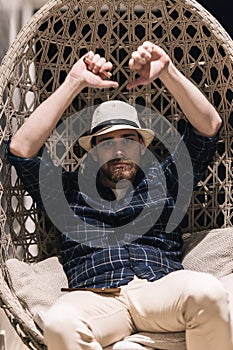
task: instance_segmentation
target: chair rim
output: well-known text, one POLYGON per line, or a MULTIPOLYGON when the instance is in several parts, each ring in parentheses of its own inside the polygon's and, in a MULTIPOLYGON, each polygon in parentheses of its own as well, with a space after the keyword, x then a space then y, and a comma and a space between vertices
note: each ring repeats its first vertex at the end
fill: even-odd
MULTIPOLYGON (((51 0, 33 15, 31 19, 21 30, 10 47, 3 59, 0 68, 0 100, 3 96, 3 92, 17 62, 17 58, 19 54, 24 48, 28 41, 29 37, 33 36, 38 28, 50 15, 50 11, 60 7, 69 0, 51 0)), ((33 323, 29 314, 22 306, 19 302, 14 300, 14 297, 3 276, 0 273, 0 297, 3 308, 8 317, 17 330, 24 343, 32 349, 47 349, 43 343, 43 336, 39 329, 33 323)), ((230 36, 215 17, 208 12, 203 6, 194 0, 175 0, 188 8, 192 7, 192 10, 196 12, 211 31, 219 43, 226 51, 233 64, 233 41, 230 36)), ((96 1, 105 2, 101 0, 96 1)))
POLYGON ((46 350, 43 339, 43 335, 37 327, 34 322, 29 312, 25 309, 23 307, 18 299, 10 289, 5 280, 1 272, 0 274, 0 305, 3 310, 8 318, 13 327, 16 331, 20 337, 24 344, 26 344, 30 349, 35 350, 35 349, 40 350, 46 350))

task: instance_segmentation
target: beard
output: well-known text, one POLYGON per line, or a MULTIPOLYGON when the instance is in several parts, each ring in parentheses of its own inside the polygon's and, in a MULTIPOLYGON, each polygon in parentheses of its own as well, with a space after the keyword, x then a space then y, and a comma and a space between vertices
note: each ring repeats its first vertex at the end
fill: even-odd
POLYGON ((104 176, 109 180, 114 183, 118 183, 121 180, 127 180, 131 182, 133 182, 134 179, 138 170, 138 165, 134 162, 126 160, 119 159, 115 159, 108 162, 102 166, 101 171, 104 176))

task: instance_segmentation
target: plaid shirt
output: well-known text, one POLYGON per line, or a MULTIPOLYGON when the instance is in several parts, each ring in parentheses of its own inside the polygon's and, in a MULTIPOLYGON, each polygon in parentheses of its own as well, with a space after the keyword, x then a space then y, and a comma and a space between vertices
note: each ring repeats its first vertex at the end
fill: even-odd
MULTIPOLYGON (((182 138, 189 152, 192 163, 192 170, 190 174, 181 174, 187 177, 184 183, 178 179, 175 159, 184 154, 179 154, 179 146, 175 149, 176 157, 170 155, 160 164, 155 162, 149 166, 147 174, 139 170, 133 185, 122 200, 116 201, 113 192, 108 188, 104 188, 97 179, 98 194, 90 196, 90 188, 92 181, 93 174, 87 170, 82 176, 88 179, 85 190, 80 191, 78 180, 78 171, 72 172, 62 171, 63 192, 72 211, 64 213, 61 211, 54 215, 65 224, 65 230, 60 234, 61 240, 60 250, 62 264, 68 278, 70 287, 116 287, 127 284, 135 275, 153 282, 173 271, 181 269, 182 245, 181 224, 175 226, 171 232, 165 231, 168 221, 174 209, 178 190, 184 193, 190 185, 196 185, 204 173, 215 152, 217 138, 208 138, 194 134, 190 126, 187 126, 182 138), (116 231, 123 232, 122 240, 109 245, 100 245, 111 236, 114 242, 116 231), (80 217, 79 225, 75 226, 69 225, 73 214, 80 217), (73 238, 76 233, 78 237, 84 237, 87 241, 91 237, 89 244, 86 244, 84 238, 81 242, 73 238), (108 208, 103 208, 102 204, 109 202, 108 208), (137 234, 143 232, 142 236, 137 234), (183 188, 179 187, 183 183, 183 188), (132 235, 136 235, 134 240, 132 235), (100 233, 105 232, 104 236, 100 233)), ((52 176, 53 180, 59 178, 58 167, 54 166, 51 160, 42 158, 41 154, 33 158, 23 158, 12 155, 9 151, 9 141, 7 145, 9 161, 13 164, 27 191, 36 202, 39 208, 43 209, 46 198, 41 199, 40 189, 47 194, 48 201, 56 208, 60 190, 55 181, 49 184, 44 181, 39 185, 39 169, 44 178, 52 176)))

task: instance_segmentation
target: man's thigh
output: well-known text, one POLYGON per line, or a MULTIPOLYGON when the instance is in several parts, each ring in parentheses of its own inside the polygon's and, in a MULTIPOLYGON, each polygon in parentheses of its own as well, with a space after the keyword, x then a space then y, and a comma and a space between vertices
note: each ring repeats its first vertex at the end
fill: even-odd
POLYGON ((199 272, 184 270, 180 270, 171 273, 164 277, 154 282, 146 282, 139 288, 129 289, 128 287, 127 292, 129 303, 130 312, 136 328, 138 331, 161 332, 178 332, 186 329, 187 320, 198 310, 194 310, 199 306, 194 302, 193 304, 191 300, 201 300, 203 295, 213 294, 214 297, 215 290, 217 294, 219 289, 221 289, 221 283, 211 275, 199 272))
POLYGON ((227 291, 229 296, 229 305, 231 321, 231 323, 233 328, 233 273, 230 274, 225 276, 220 279, 220 280, 227 291))
POLYGON ((75 332, 82 327, 81 333, 90 330, 97 342, 99 342, 103 348, 104 347, 123 338, 131 334, 133 328, 131 318, 126 305, 113 295, 104 294, 100 293, 100 294, 88 291, 74 291, 64 295, 56 301, 47 314, 47 318, 52 322, 57 322, 61 319, 62 329, 63 333, 66 326, 68 334, 73 331, 75 332))

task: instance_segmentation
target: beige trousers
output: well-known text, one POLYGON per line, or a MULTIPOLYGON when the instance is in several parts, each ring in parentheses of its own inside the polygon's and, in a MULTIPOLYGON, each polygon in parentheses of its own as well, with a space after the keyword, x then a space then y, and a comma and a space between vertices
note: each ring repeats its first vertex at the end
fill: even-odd
POLYGON ((45 340, 49 350, 100 350, 109 345, 116 342, 129 335, 138 331, 159 332, 174 332, 186 330, 186 341, 188 350, 233 350, 229 312, 228 294, 220 281, 209 274, 185 270, 173 272, 157 281, 153 282, 136 278, 127 285, 122 287, 120 295, 99 294, 87 291, 77 291, 68 293, 57 300, 46 315, 44 332, 45 340))

